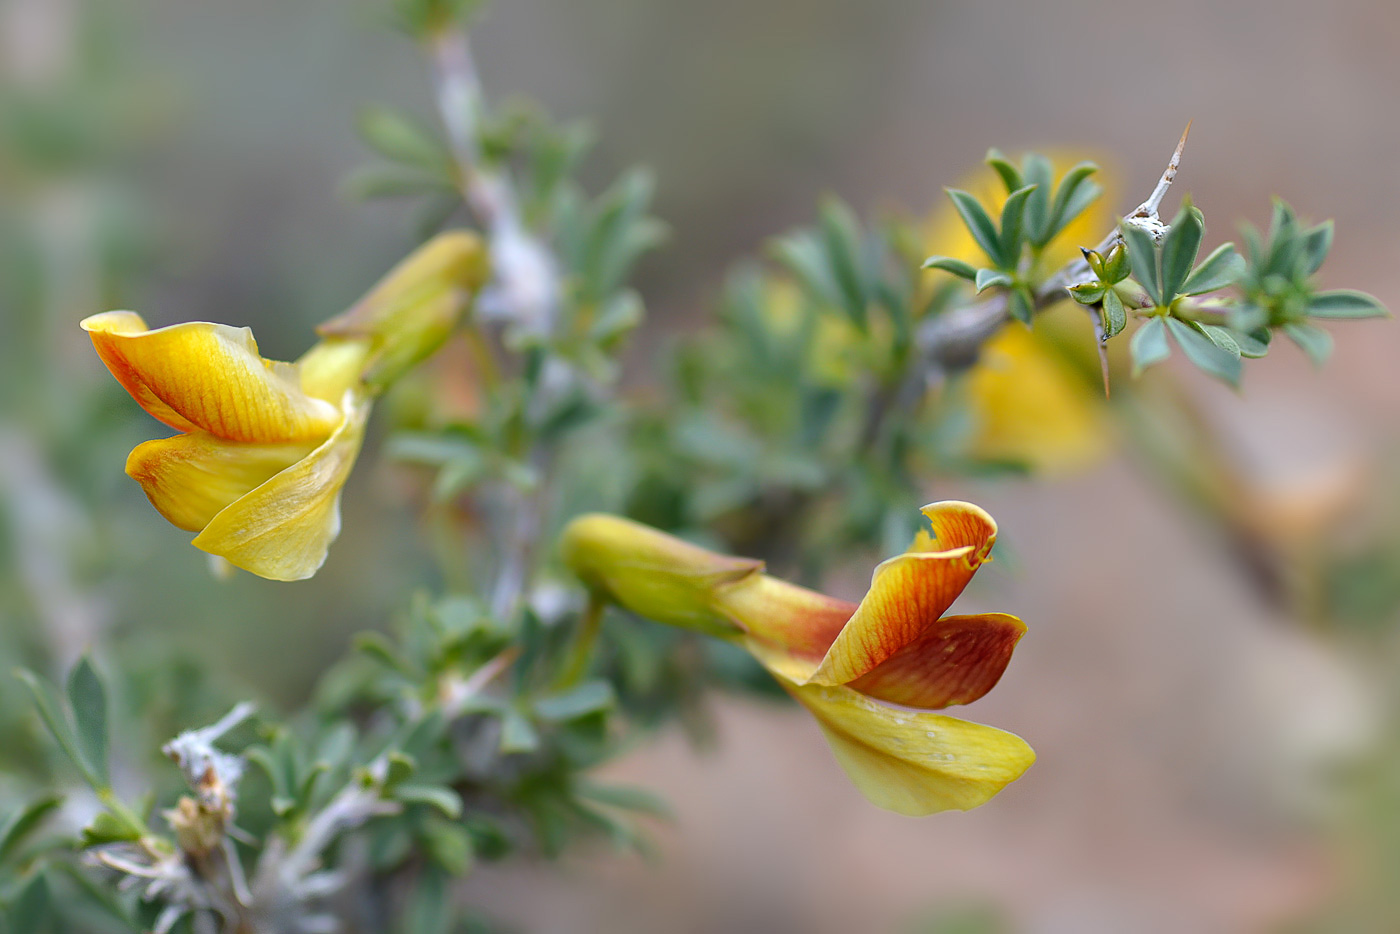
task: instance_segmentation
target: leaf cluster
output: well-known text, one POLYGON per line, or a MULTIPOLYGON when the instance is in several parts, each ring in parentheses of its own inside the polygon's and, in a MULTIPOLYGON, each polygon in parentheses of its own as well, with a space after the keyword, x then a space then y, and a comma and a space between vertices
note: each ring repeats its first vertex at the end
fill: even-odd
POLYGON ((1085 255, 1096 279, 1069 288, 1076 301, 1102 309, 1105 340, 1123 331, 1129 312, 1143 321, 1130 342, 1135 374, 1170 357, 1170 337, 1193 365, 1236 386, 1242 375, 1242 359, 1264 357, 1275 333, 1281 330, 1320 365, 1331 350, 1331 335, 1307 322, 1306 318, 1361 318, 1387 314, 1372 296, 1350 290, 1316 292, 1312 280, 1331 246, 1331 222, 1304 229, 1288 205, 1276 200, 1273 222, 1266 238, 1253 228, 1245 227, 1248 257, 1238 255, 1232 243, 1223 244, 1197 264, 1204 227, 1203 216, 1188 200, 1159 240, 1150 226, 1129 218, 1120 225, 1121 241, 1106 258, 1087 250, 1085 255), (1126 255, 1132 278, 1126 276, 1120 256, 1126 255))
POLYGON ((998 222, 992 219, 992 213, 971 194, 960 189, 948 189, 949 196, 972 237, 985 254, 989 264, 979 268, 953 257, 933 256, 925 260, 924 267, 940 269, 973 283, 978 294, 992 287, 1007 291, 1010 314, 1027 325, 1036 306, 1035 288, 1046 271, 1039 268, 1041 254, 1057 235, 1102 194, 1101 186, 1091 178, 1099 169, 1091 162, 1082 162, 1069 169, 1056 186, 1050 161, 1039 153, 1028 153, 1019 168, 993 148, 985 160, 996 172, 1007 191, 998 222))
POLYGON ((1275 198, 1270 226, 1266 234, 1249 224, 1243 230, 1248 263, 1237 285, 1242 297, 1232 316, 1235 328, 1263 336, 1281 331, 1320 366, 1326 360, 1332 348, 1331 335, 1308 319, 1321 320, 1366 318, 1388 316, 1390 312, 1376 299, 1367 293, 1346 289, 1319 291, 1314 280, 1332 245, 1334 224, 1330 220, 1310 227, 1302 224, 1290 206, 1275 198))

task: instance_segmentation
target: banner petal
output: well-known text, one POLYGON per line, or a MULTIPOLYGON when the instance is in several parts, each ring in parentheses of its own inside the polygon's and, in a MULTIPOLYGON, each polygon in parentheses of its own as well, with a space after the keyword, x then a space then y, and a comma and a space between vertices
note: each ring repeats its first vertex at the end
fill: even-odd
POLYGON ((85 318, 81 326, 89 332, 98 355, 125 389, 153 416, 181 431, 200 429, 228 440, 269 443, 325 440, 342 420, 337 406, 302 393, 294 367, 262 359, 249 329, 196 321, 148 331, 140 316, 130 312, 110 312, 85 318))
POLYGON ((881 563, 875 570, 870 590, 832 645, 812 680, 821 684, 842 684, 860 677, 916 639, 926 629, 935 624, 964 589, 982 563, 986 561, 996 538, 997 524, 983 509, 968 502, 948 501, 925 506, 922 511, 932 524, 932 534, 921 532, 907 553, 881 563))

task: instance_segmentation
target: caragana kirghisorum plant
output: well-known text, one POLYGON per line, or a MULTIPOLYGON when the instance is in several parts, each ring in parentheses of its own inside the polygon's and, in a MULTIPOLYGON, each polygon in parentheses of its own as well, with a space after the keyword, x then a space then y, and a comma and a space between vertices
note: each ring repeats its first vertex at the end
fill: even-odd
POLYGON ((674 717, 693 724, 707 685, 778 686, 809 710, 857 788, 876 804, 911 816, 982 805, 1030 766, 1035 754, 1019 736, 934 712, 981 697, 997 683, 1026 627, 1011 614, 944 615, 993 551, 998 526, 984 510, 965 502, 924 503, 929 480, 1010 469, 972 444, 976 378, 985 348, 1072 299, 1084 308, 1100 346, 1128 336, 1135 372, 1164 361, 1175 344, 1196 367, 1233 383, 1280 331, 1321 361, 1329 342, 1316 320, 1385 314, 1372 297, 1313 285, 1331 243, 1331 225, 1305 226, 1280 201, 1268 234, 1247 231, 1244 257, 1227 243, 1201 258, 1204 217, 1188 200, 1169 224, 1158 217, 1182 149, 1151 196, 1108 231, 1083 229, 1102 191, 1092 162, 1057 172, 1046 156, 987 157, 1005 192, 988 204, 962 189, 948 194, 978 253, 955 256, 906 218, 865 225, 834 199, 822 205, 818 227, 776 240, 768 263, 737 271, 722 301, 720 325, 674 356, 670 395, 644 404, 616 393, 622 346, 643 315, 628 276, 665 231, 648 213, 650 179, 633 171, 593 198, 574 179, 587 136, 528 109, 492 110, 481 95, 468 43, 469 1, 399 0, 399 20, 432 62, 441 131, 393 109, 366 110, 360 128, 383 162, 352 180, 361 195, 422 198, 425 243, 318 331, 319 340, 294 364, 264 360, 248 330, 199 321, 150 330, 133 311, 95 313, 83 321, 100 359, 139 405, 178 434, 138 445, 125 464, 158 511, 219 561, 277 581, 315 575, 340 529, 339 499, 375 408, 389 421, 383 452, 416 481, 444 586, 412 597, 391 634, 372 632, 321 679, 310 706, 283 719, 241 701, 212 726, 191 725, 162 748, 175 767, 164 774, 117 742, 142 715, 98 673, 117 661, 81 659, 58 688, 42 675, 23 673, 41 719, 89 792, 35 795, 0 825, 0 898, 13 929, 349 932, 482 930, 490 925, 454 897, 454 883, 475 864, 521 851, 554 854, 594 835, 645 849, 636 816, 666 812, 651 792, 596 782, 589 774, 641 731, 674 717), (861 603, 847 603, 783 578, 817 584, 838 558, 859 568, 877 564, 849 554, 885 554, 861 603), (75 840, 57 815, 88 815, 75 840))

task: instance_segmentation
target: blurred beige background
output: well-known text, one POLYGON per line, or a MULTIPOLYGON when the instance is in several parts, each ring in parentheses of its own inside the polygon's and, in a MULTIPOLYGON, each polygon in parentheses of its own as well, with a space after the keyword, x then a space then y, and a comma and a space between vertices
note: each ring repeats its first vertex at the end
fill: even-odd
MULTIPOLYGON (((998 517, 1014 556, 959 605, 1021 614, 1031 628, 1003 684, 968 715, 1025 735, 1041 756, 1029 775, 981 811, 910 821, 871 809, 845 781, 812 722, 797 711, 719 702, 719 748, 701 755, 672 735, 608 768, 611 775, 651 786, 676 804, 676 824, 658 829, 662 858, 656 865, 597 853, 551 867, 482 871, 468 886, 475 900, 530 930, 553 932, 839 932, 940 930, 929 919, 958 904, 996 904, 1014 929, 1046 934, 1268 931, 1321 902, 1348 869, 1327 828, 1326 772, 1377 727, 1369 679, 1346 649, 1317 640, 1258 597, 1223 542, 1123 457, 1087 475, 1050 484, 1000 483, 930 490, 930 498, 974 497, 998 517)), ((816 196, 835 191, 864 211, 895 204, 921 214, 987 150, 1069 143, 1104 155, 1126 211, 1147 194, 1187 119, 1195 121, 1179 183, 1206 212, 1211 243, 1234 236, 1233 218, 1266 222, 1271 194, 1282 193, 1307 217, 1336 217, 1338 237, 1324 280, 1368 290, 1400 307, 1396 94, 1400 87, 1400 6, 1381 0, 1135 3, 1086 1, 950 3, 905 0, 495 0, 474 37, 488 92, 531 94, 560 116, 591 118, 602 141, 590 173, 599 183, 634 160, 654 167, 671 244, 644 264, 641 285, 658 331, 682 333, 701 324, 727 264, 812 214, 816 196)), ((409 43, 386 30, 382 6, 341 0, 128 0, 99 6, 154 129, 120 161, 122 175, 152 204, 155 274, 133 286, 129 301, 156 324, 194 317, 252 326, 270 357, 297 354, 305 326, 345 304, 411 242, 410 214, 398 206, 351 204, 337 185, 364 157, 352 125, 362 102, 406 103, 429 114, 424 70, 409 43)), ((1291 346, 1250 368, 1242 397, 1187 377, 1225 425, 1239 427, 1238 457, 1283 497, 1359 472, 1385 487, 1400 405, 1400 332, 1392 322, 1340 323, 1333 364, 1316 374, 1291 346)), ((389 585, 416 559, 387 473, 369 469, 354 478, 344 536, 319 580, 298 590, 294 611, 325 622, 312 632, 274 632, 272 584, 247 578, 216 592, 242 626, 227 676, 292 702, 353 631, 382 621, 402 596, 389 585), (352 596, 334 585, 356 574, 364 581, 352 596)), ((202 558, 163 526, 133 545, 152 575, 198 573, 202 558)), ((149 614, 174 619, 209 601, 208 590, 149 597, 149 614)), ((75 327, 71 360, 98 375, 75 327)), ((854 568, 838 587, 858 597, 868 568, 854 568)), ((633 383, 650 380, 646 354, 635 353, 633 383)), ((134 484, 122 501, 144 508, 134 484)))

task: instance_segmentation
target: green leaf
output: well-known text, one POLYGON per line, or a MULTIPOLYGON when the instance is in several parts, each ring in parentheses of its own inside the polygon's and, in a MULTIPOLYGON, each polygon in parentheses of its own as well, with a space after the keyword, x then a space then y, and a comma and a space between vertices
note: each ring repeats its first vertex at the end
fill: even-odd
POLYGON ((1331 335, 1325 330, 1316 326, 1304 323, 1286 323, 1282 328, 1285 334, 1301 349, 1305 352, 1316 366, 1322 366, 1331 354, 1333 343, 1331 335))
POLYGON ((863 271, 862 237, 859 225, 854 215, 844 203, 836 199, 826 199, 820 210, 820 226, 835 279, 843 300, 842 304, 853 323, 863 330, 867 327, 869 292, 863 271))
POLYGON ((273 795, 291 801, 291 796, 286 777, 269 749, 264 746, 252 746, 243 751, 243 758, 261 768, 267 776, 272 788, 273 795))
POLYGON ((474 862, 475 851, 471 831, 457 823, 435 819, 424 821, 421 832, 427 855, 451 876, 462 876, 470 870, 474 862))
POLYGON ((1112 338, 1121 332, 1126 325, 1126 312, 1121 299, 1116 292, 1110 288, 1103 295, 1102 304, 1104 319, 1103 324, 1105 338, 1112 338))
POLYGON ((1390 312, 1378 299, 1364 292, 1353 290, 1334 290, 1321 292, 1314 295, 1309 303, 1308 316, 1316 318, 1355 319, 1390 316, 1390 312))
POLYGON ((371 165, 355 170, 341 185, 342 190, 348 198, 359 201, 378 199, 410 197, 456 193, 449 180, 444 176, 426 174, 416 169, 406 170, 398 166, 371 165))
POLYGON ((1268 234, 1269 241, 1276 244, 1280 241, 1292 238, 1297 219, 1296 214, 1287 203, 1278 198, 1274 198, 1270 227, 1268 234))
POLYGON ((501 721, 500 750, 503 754, 532 752, 539 748, 539 736, 527 717, 512 707, 503 712, 501 721))
POLYGON ((82 846, 87 848, 122 842, 133 842, 139 840, 144 834, 144 828, 138 827, 108 811, 100 811, 82 831, 82 846))
POLYGON ((1193 326, 1208 338, 1220 349, 1239 357, 1242 351, 1234 333, 1227 328, 1202 322, 1193 322, 1193 326))
POLYGON ((455 913, 445 874, 431 866, 420 873, 405 900, 402 917, 393 934, 451 934, 455 913))
POLYGON ((1166 332, 1161 317, 1153 317, 1141 325, 1134 334, 1130 343, 1130 350, 1133 361, 1133 374, 1136 378, 1147 368, 1165 360, 1170 356, 1170 351, 1166 338, 1166 332))
POLYGON ((943 270, 961 278, 971 281, 975 279, 977 272, 976 268, 970 264, 954 258, 945 256, 930 256, 923 264, 923 268, 934 268, 943 270))
POLYGON ((149 930, 138 923, 127 905, 112 887, 95 879, 88 872, 70 861, 51 863, 52 868, 67 878, 76 888, 75 896, 79 903, 135 934, 144 934, 149 930))
POLYGON ((842 299, 822 246, 809 233, 802 233, 776 239, 769 248, 774 258, 794 275, 810 296, 820 303, 834 308, 842 306, 842 299))
POLYGON ((1116 284, 1126 278, 1130 272, 1130 264, 1126 249, 1122 241, 1114 244, 1104 258, 1102 280, 1108 284, 1116 284))
POLYGON ((409 804, 421 804, 433 807, 450 819, 457 819, 462 813, 463 805, 460 795, 452 789, 445 786, 433 784, 400 784, 392 790, 393 799, 409 804))
POLYGON ((1181 291, 1194 266, 1204 233, 1204 225, 1202 213, 1187 201, 1171 224, 1163 243, 1161 255, 1161 293, 1165 303, 1170 303, 1181 291))
POLYGON ((1334 225, 1332 221, 1328 220, 1309 229, 1301 234, 1303 275, 1312 275, 1320 268, 1329 252, 1333 241, 1334 225))
POLYGON ((21 847, 28 836, 63 802, 62 795, 48 795, 34 800, 15 813, 0 830, 0 863, 3 863, 21 847))
POLYGON ((1019 170, 998 150, 994 148, 988 151, 985 162, 996 171, 1006 188, 1008 194, 1022 187, 1023 184, 1019 170))
POLYGON ((1036 186, 1031 185, 1019 189, 1009 195, 1003 207, 1001 218, 1000 248, 1003 261, 1002 266, 1009 271, 1013 271, 1020 258, 1026 224, 1025 219, 1027 200, 1036 190, 1036 186))
POLYGON ((1023 165, 1023 186, 1035 186, 1035 190, 1027 200, 1024 214, 1025 228, 1028 238, 1032 243, 1041 244, 1049 239, 1048 230, 1050 219, 1050 199, 1053 186, 1053 169, 1048 159, 1037 153, 1031 152, 1026 155, 1023 165))
POLYGON ((1175 318, 1168 317, 1165 323, 1189 360, 1201 370, 1237 386, 1243 371, 1239 354, 1233 354, 1221 348, 1194 326, 1175 318))
POLYGON ((947 189, 948 194, 959 214, 976 242, 996 266, 1006 265, 1001 254, 997 230, 992 220, 975 197, 965 191, 954 189, 947 189))
POLYGON ((417 770, 418 766, 417 759, 412 755, 396 750, 389 753, 387 760, 387 767, 384 780, 384 786, 392 788, 408 780, 417 770))
POLYGON ((1233 329, 1231 332, 1238 345, 1242 356, 1248 358, 1262 358, 1268 353, 1268 338, 1271 332, 1264 328, 1260 333, 1263 339, 1256 334, 1233 329))
POLYGON ((7 934, 38 934, 45 929, 51 916, 51 900, 47 881, 43 874, 35 874, 14 898, 5 914, 7 934))
POLYGON ((1107 290, 1103 283, 1097 282, 1083 283, 1069 287, 1068 291, 1076 302, 1083 305, 1096 305, 1103 299, 1107 290))
POLYGON ((87 783, 96 790, 104 790, 105 786, 91 768, 81 753, 80 748, 72 727, 63 712, 55 691, 48 682, 27 669, 19 669, 17 674, 24 682, 32 695, 41 718, 61 748, 77 768, 87 783))
POLYGON ((1008 294, 1008 311, 1013 318, 1030 327, 1034 306, 1034 300, 1028 289, 1024 288, 1012 289, 1008 294))
POLYGON ((989 288, 999 286, 1010 286, 1013 280, 1007 273, 991 268, 983 268, 976 271, 975 276, 975 284, 978 294, 989 288))
POLYGON ((1212 252, 1190 275, 1179 289, 1179 294, 1196 295, 1218 290, 1234 284, 1242 278, 1246 271, 1246 264, 1243 258, 1236 252, 1233 243, 1225 243, 1212 252))
POLYGON ((368 656, 386 667, 410 677, 416 677, 418 673, 413 667, 400 653, 397 646, 383 633, 368 631, 356 635, 352 640, 353 649, 368 656))
POLYGON ((1098 166, 1088 161, 1076 164, 1065 174, 1055 194, 1050 211, 1050 219, 1045 235, 1045 240, 1037 242, 1037 246, 1043 246, 1087 207, 1102 192, 1102 188, 1088 179, 1098 171, 1098 166))
POLYGON ((1151 234, 1138 225, 1126 221, 1121 224, 1121 234, 1126 247, 1133 275, 1146 291, 1149 297, 1157 307, 1165 306, 1159 270, 1157 249, 1151 234))
POLYGON ((671 818, 674 814, 673 810, 666 801, 647 789, 635 786, 604 784, 586 780, 581 780, 576 787, 579 797, 598 803, 663 818, 671 818))
POLYGON ((611 684, 602 680, 590 680, 564 692, 552 694, 536 699, 533 705, 534 711, 542 720, 560 722, 571 720, 612 707, 615 703, 615 695, 611 684))
POLYGON ((378 106, 370 106, 362 109, 357 121, 360 134, 367 144, 384 156, 397 162, 441 172, 451 165, 451 160, 445 148, 431 132, 411 118, 395 110, 378 106))
POLYGON ((110 786, 108 758, 108 712, 105 686, 88 657, 84 656, 70 672, 67 686, 68 700, 73 713, 78 745, 90 768, 104 787, 110 786))

